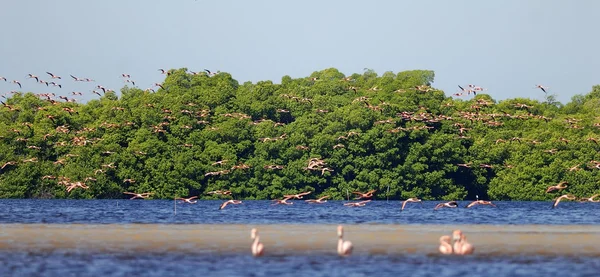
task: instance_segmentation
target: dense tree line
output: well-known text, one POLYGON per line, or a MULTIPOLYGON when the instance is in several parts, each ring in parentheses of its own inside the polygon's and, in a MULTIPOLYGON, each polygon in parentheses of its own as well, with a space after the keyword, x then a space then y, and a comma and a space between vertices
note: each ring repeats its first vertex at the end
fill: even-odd
POLYGON ((416 70, 397 73, 387 72, 380 76, 370 70, 347 77, 334 68, 316 72, 307 78, 283 77, 279 85, 269 81, 239 84, 230 74, 190 74, 185 68, 171 71, 156 93, 125 86, 119 95, 109 91, 99 98, 83 104, 54 101, 51 97, 27 93, 17 93, 4 100, 4 107, 0 108, 0 161, 4 166, 0 171, 0 198, 123 198, 123 191, 154 192, 153 198, 169 198, 193 195, 210 198, 205 192, 222 189, 232 190, 233 197, 241 199, 274 199, 290 193, 309 190, 316 196, 328 194, 337 199, 344 199, 353 191, 377 190, 376 199, 404 199, 411 197, 452 200, 482 198, 497 200, 547 200, 556 196, 545 192, 546 187, 562 181, 568 181, 567 192, 582 196, 600 192, 599 132, 600 128, 600 85, 586 95, 577 95, 566 105, 556 102, 550 94, 545 101, 520 98, 497 101, 482 92, 467 100, 451 98, 433 87, 434 71, 416 70), (64 188, 77 181, 86 187, 64 188))

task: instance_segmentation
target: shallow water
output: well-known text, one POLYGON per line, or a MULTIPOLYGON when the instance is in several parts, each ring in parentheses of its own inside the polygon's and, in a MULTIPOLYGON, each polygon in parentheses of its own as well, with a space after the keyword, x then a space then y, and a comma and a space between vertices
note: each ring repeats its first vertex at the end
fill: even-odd
POLYGON ((222 210, 217 209, 223 201, 200 201, 196 204, 174 204, 174 201, 162 200, 0 200, 0 223, 87 223, 108 224, 137 223, 186 224, 288 224, 292 223, 309 224, 442 224, 498 224, 502 225, 543 224, 575 225, 584 224, 600 224, 600 203, 561 202, 556 209, 551 209, 552 202, 494 202, 498 207, 482 206, 466 209, 467 201, 459 202, 460 208, 448 208, 434 211, 433 207, 439 202, 427 201, 422 204, 409 203, 404 211, 400 211, 401 201, 373 201, 362 207, 355 208, 342 206, 345 201, 330 201, 324 204, 307 204, 302 201, 294 201, 294 205, 271 205, 271 201, 245 201, 239 205, 230 205, 222 210))
MULTIPOLYGON (((321 205, 309 205, 299 201, 290 206, 272 206, 270 201, 246 201, 242 204, 217 210, 222 201, 200 201, 196 204, 176 204, 172 201, 120 200, 0 200, 0 276, 199 276, 389 276, 393 275, 428 276, 461 276, 473 274, 489 274, 493 276, 547 276, 551 274, 566 276, 596 276, 600 268, 600 246, 599 203, 562 202, 557 209, 550 209, 551 202, 497 202, 498 207, 460 208, 432 211, 437 201, 411 205, 401 212, 399 201, 374 201, 361 208, 345 208, 340 200, 321 205), (476 249, 473 256, 445 256, 437 253, 438 238, 457 228, 462 229, 476 249), (344 259, 335 253, 337 224, 345 224, 345 238, 354 243, 354 254, 344 259), (257 227, 266 251, 265 256, 258 258, 251 257, 249 230, 257 227)), ((469 202, 460 202, 463 207, 469 202)))

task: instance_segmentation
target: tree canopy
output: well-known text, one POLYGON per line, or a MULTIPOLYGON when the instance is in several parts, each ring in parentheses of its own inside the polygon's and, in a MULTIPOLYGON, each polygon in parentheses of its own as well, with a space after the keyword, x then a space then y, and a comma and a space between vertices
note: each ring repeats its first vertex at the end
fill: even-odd
POLYGON ((550 95, 543 102, 525 98, 497 101, 480 92, 469 100, 453 98, 433 87, 434 71, 423 70, 385 72, 381 77, 371 70, 347 76, 333 68, 315 72, 305 78, 283 77, 279 85, 270 81, 239 84, 229 73, 207 74, 190 73, 184 68, 171 71, 156 92, 126 86, 117 94, 108 90, 100 98, 81 103, 56 101, 51 95, 18 92, 3 101, 0 118, 0 198, 123 198, 123 192, 153 192, 153 198, 168 198, 198 195, 205 199, 217 197, 206 192, 217 190, 230 190, 236 199, 274 199, 286 194, 309 190, 316 196, 331 195, 333 199, 345 199, 353 191, 377 190, 376 199, 403 199, 414 197, 453 200, 483 198, 494 200, 547 200, 556 196, 545 192, 547 187, 563 181, 568 182, 567 192, 582 196, 600 192, 600 145, 600 86, 594 86, 589 94, 573 96, 572 102, 563 105, 550 95))

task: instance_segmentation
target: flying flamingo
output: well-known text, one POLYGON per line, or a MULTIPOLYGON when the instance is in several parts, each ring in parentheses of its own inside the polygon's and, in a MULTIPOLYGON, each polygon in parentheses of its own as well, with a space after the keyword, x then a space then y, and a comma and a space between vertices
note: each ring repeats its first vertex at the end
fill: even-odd
POLYGON ((343 238, 343 226, 339 225, 337 229, 338 239, 337 251, 340 256, 348 256, 352 253, 353 247, 352 243, 349 241, 344 241, 343 238))
POLYGON ((539 88, 540 89, 545 93, 547 93, 546 89, 550 88, 548 87, 546 87, 540 84, 539 84, 535 86, 535 88, 539 88))
POLYGON ((225 208, 228 204, 242 204, 242 201, 238 200, 227 200, 229 201, 225 201, 219 208, 219 210, 221 210, 225 208))
POLYGON ((135 198, 145 199, 149 197, 149 196, 153 194, 154 193, 145 192, 147 193, 140 193, 126 192, 122 192, 125 194, 132 195, 134 196, 130 198, 130 200, 137 199, 135 198))
POLYGON ((4 164, 3 165, 0 169, 1 169, 3 170, 6 166, 11 165, 16 165, 16 162, 14 161, 11 161, 7 162, 4 164))
POLYGON ((563 181, 559 183, 558 184, 553 186, 549 186, 546 191, 546 193, 549 193, 562 190, 566 188, 568 183, 569 182, 563 181))
POLYGON ((193 204, 197 203, 197 200, 193 201, 191 200, 198 198, 198 196, 192 196, 194 197, 184 198, 175 198, 175 200, 182 200, 184 204, 185 203, 193 204))
POLYGON ((291 205, 294 203, 290 202, 286 202, 292 198, 285 197, 287 198, 272 200, 276 202, 271 205, 277 205, 281 204, 286 205, 291 205))
POLYGON ((358 191, 354 192, 351 193, 354 194, 358 195, 359 196, 355 198, 355 200, 364 199, 369 199, 373 197, 373 194, 377 191, 375 190, 371 190, 365 193, 362 193, 358 191))
POLYGON ((293 199, 300 199, 304 198, 302 197, 311 193, 311 191, 306 191, 308 192, 297 193, 299 194, 288 195, 284 195, 284 198, 293 199))
POLYGON ((410 202, 417 202, 421 204, 422 204, 422 200, 415 197, 411 198, 410 198, 404 201, 403 201, 402 205, 401 210, 404 210, 406 204, 410 202))
POLYGON ((453 252, 453 248, 451 244, 451 240, 450 236, 445 235, 440 237, 440 242, 439 251, 443 254, 452 254, 453 252))
POLYGON ((449 201, 451 202, 440 203, 435 206, 434 210, 436 210, 442 208, 456 208, 458 207, 458 203, 455 201, 449 201))
POLYGON ((22 87, 22 86, 20 82, 16 80, 13 80, 12 83, 18 84, 21 89, 22 87))
POLYGON ((574 200, 577 198, 574 195, 566 194, 557 198, 554 202, 552 208, 556 208, 560 201, 564 199, 570 200, 574 200))
POLYGON ((466 206, 466 208, 469 208, 478 205, 489 205, 493 207, 497 207, 490 201, 480 200, 476 200, 466 206))
POLYGON ((455 230, 453 233, 453 238, 454 242, 453 249, 454 253, 458 255, 468 255, 473 253, 474 251, 474 247, 466 240, 466 236, 463 234, 461 230, 455 230))
POLYGON ((260 238, 259 238, 257 229, 255 228, 254 227, 251 231, 251 238, 253 241, 251 248, 252 255, 256 257, 261 256, 263 255, 264 251, 264 245, 260 242, 260 238))
POLYGON ((600 200, 596 200, 594 199, 600 196, 600 194, 596 194, 588 198, 584 198, 580 199, 580 202, 600 202, 600 200))
POLYGON ((352 207, 361 207, 367 205, 365 204, 369 202, 372 200, 363 200, 365 201, 355 202, 351 202, 342 204, 345 206, 352 207))
POLYGON ((322 204, 327 202, 327 200, 324 200, 330 197, 327 195, 320 198, 316 199, 314 199, 306 200, 304 201, 310 204, 322 204))
POLYGON ((51 76, 51 79, 61 79, 61 77, 57 75, 52 74, 54 73, 46 72, 47 74, 51 76))

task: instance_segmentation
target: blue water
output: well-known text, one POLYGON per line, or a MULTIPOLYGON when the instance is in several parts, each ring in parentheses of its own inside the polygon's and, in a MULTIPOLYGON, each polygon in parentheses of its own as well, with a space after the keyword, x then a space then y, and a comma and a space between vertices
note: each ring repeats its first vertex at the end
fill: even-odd
MULTIPOLYGON (((549 276, 555 274, 562 276, 597 276, 600 271, 600 253, 580 255, 566 254, 477 254, 470 256, 443 256, 436 253, 409 253, 392 255, 362 252, 347 258, 338 257, 335 252, 328 254, 321 253, 277 254, 254 258, 246 253, 210 253, 195 251, 98 251, 91 249, 34 249, 19 249, 8 247, 0 240, 0 276, 256 276, 464 276, 478 274, 489 276, 549 276)), ((600 221, 600 203, 563 202, 555 209, 551 209, 551 202, 495 202, 497 208, 487 206, 464 208, 469 202, 459 202, 461 208, 432 210, 438 202, 426 202, 421 205, 410 203, 404 211, 400 211, 401 201, 374 201, 363 207, 353 208, 343 206, 344 201, 331 201, 323 205, 307 204, 300 200, 289 206, 280 205, 272 206, 270 201, 245 201, 240 205, 231 205, 223 210, 217 210, 222 201, 200 201, 196 204, 177 204, 164 200, 0 200, 0 224, 22 223, 55 224, 145 224, 344 224, 435 224, 447 225, 468 224, 513 225, 547 224, 556 225, 598 225, 600 221)), ((141 231, 144 225, 138 225, 141 231)))
POLYGON ((292 205, 271 205, 272 201, 245 201, 239 205, 229 205, 223 210, 218 209, 222 201, 200 201, 196 204, 176 204, 168 200, 0 200, 0 223, 45 223, 118 224, 122 223, 191 224, 285 224, 289 223, 300 224, 373 224, 465 224, 520 225, 539 224, 562 225, 595 225, 600 223, 600 203, 561 202, 555 210, 551 208, 552 202, 494 202, 498 208, 487 206, 477 206, 470 208, 464 208, 470 201, 459 202, 459 208, 448 208, 433 210, 434 206, 440 202, 427 201, 422 204, 408 203, 404 211, 400 211, 401 201, 373 201, 362 207, 343 207, 344 201, 330 201, 324 204, 308 204, 303 201, 294 201, 292 205))

